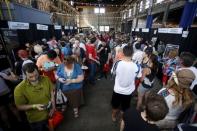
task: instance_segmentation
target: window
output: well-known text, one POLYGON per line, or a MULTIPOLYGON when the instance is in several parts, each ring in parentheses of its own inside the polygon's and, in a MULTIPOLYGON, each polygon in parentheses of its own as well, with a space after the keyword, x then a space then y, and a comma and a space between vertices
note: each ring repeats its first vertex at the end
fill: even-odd
POLYGON ((157 0, 156 3, 161 3, 165 0, 157 0))
POLYGON ((98 14, 99 13, 105 13, 105 8, 94 8, 94 13, 98 14))
POLYGON ((100 13, 105 13, 105 8, 100 8, 100 13))
POLYGON ((104 32, 105 30, 105 26, 100 26, 99 29, 100 31, 104 32))
POLYGON ((146 0, 145 10, 146 8, 147 10, 150 6, 150 0, 146 0))
POLYGON ((130 8, 129 11, 129 17, 131 17, 132 10, 130 8))
POLYGON ((139 11, 141 12, 143 8, 143 1, 141 1, 139 7, 139 11))
POLYGON ((126 11, 123 16, 123 19, 126 19, 126 11))
POLYGON ((109 26, 105 26, 105 31, 108 32, 109 32, 109 26))
POLYGON ((100 32, 105 32, 103 31, 109 32, 109 26, 100 26, 99 28, 100 32))
POLYGON ((94 13, 99 13, 99 8, 94 8, 94 13))

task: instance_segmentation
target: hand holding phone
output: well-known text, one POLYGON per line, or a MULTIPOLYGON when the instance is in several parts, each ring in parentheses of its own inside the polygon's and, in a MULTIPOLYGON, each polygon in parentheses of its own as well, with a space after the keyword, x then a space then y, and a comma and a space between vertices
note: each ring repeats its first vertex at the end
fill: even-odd
POLYGON ((64 78, 58 78, 58 81, 62 83, 65 83, 66 81, 66 79, 64 78))

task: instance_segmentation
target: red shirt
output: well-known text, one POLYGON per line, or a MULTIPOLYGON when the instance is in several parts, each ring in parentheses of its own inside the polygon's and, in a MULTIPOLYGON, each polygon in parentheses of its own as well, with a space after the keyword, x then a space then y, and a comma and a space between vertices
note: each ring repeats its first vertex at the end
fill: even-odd
POLYGON ((95 47, 87 44, 86 46, 87 56, 89 59, 89 54, 92 54, 92 56, 95 60, 97 56, 97 55, 95 47))

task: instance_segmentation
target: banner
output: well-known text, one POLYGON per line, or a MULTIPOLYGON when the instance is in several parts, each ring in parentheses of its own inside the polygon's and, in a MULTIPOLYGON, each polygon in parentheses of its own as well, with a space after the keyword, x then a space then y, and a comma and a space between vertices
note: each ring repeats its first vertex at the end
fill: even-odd
POLYGON ((73 30, 73 26, 70 26, 70 30, 73 30))
POLYGON ((19 29, 28 30, 29 28, 29 23, 15 22, 8 21, 9 30, 10 29, 19 29))
POLYGON ((168 33, 168 28, 158 28, 158 33, 168 33))
POLYGON ((182 32, 183 28, 168 28, 168 33, 173 34, 182 34, 182 32))
POLYGON ((61 30, 61 26, 59 25, 54 25, 54 29, 57 30, 61 30))
POLYGON ((143 30, 142 28, 142 32, 149 32, 149 29, 148 28, 144 28, 143 30))
POLYGON ((139 32, 139 28, 136 28, 135 31, 138 32, 139 32))
POLYGON ((36 24, 37 28, 37 30, 48 30, 48 26, 46 25, 36 24))
POLYGON ((65 26, 64 29, 69 29, 69 27, 67 26, 65 26))
POLYGON ((163 33, 176 34, 182 34, 182 32, 183 28, 159 28, 158 31, 158 33, 163 33))

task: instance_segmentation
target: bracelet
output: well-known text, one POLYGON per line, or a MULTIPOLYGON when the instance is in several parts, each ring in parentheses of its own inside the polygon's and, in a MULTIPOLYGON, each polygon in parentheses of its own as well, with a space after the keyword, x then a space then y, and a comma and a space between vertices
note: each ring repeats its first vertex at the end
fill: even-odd
POLYGON ((33 104, 32 107, 32 109, 36 109, 37 108, 35 104, 33 104))

